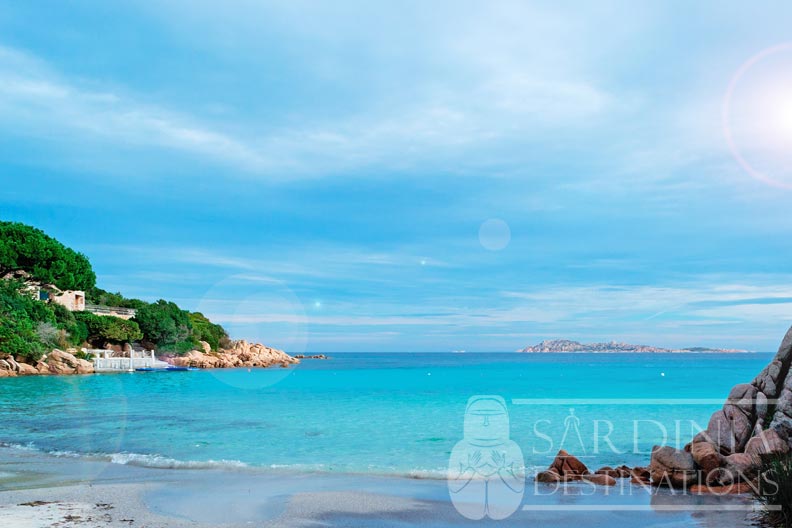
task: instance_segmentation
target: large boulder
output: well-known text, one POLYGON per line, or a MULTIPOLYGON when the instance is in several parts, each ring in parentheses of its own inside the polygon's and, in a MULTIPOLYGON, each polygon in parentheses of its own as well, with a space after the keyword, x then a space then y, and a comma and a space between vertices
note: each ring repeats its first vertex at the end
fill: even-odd
POLYGON ((742 451, 754 432, 756 421, 755 399, 758 392, 757 388, 751 384, 739 384, 732 389, 725 404, 721 410, 717 411, 711 416, 707 429, 695 437, 694 443, 707 442, 716 446, 721 454, 726 455, 742 451))
POLYGON ((792 357, 792 328, 790 328, 783 339, 776 355, 771 363, 754 379, 753 383, 769 400, 778 399, 773 414, 773 418, 769 427, 778 431, 784 436, 789 436, 792 431, 792 378, 789 374, 792 357))
POLYGON ((26 363, 21 362, 16 364, 19 366, 17 372, 19 376, 38 375, 39 371, 33 366, 26 363))
POLYGON ((566 478, 571 477, 578 477, 584 475, 588 475, 590 472, 585 464, 575 457, 562 449, 557 454, 549 469, 566 478))
POLYGON ((792 375, 787 374, 786 378, 783 383, 782 389, 778 398, 770 428, 782 431, 788 434, 792 431, 792 375))
POLYGON ((6 354, 0 354, 0 377, 8 377, 34 375, 39 374, 39 371, 33 366, 23 362, 19 361, 10 355, 6 354))
POLYGON ((697 465, 706 475, 710 475, 712 472, 720 467, 722 462, 722 456, 714 444, 707 442, 694 442, 691 446, 690 451, 692 458, 697 465))
POLYGON ((715 480, 723 485, 728 485, 734 483, 751 481, 757 476, 758 468, 757 462, 749 455, 745 453, 735 453, 724 458, 724 464, 718 471, 715 480))
POLYGON ((12 377, 16 377, 16 373, 9 369, 5 368, 4 368, 2 364, 0 364, 0 378, 12 377))
POLYGON ((12 365, 8 360, 9 358, 0 359, 0 377, 13 377, 17 376, 17 372, 12 365))
POLYGON ((770 454, 784 454, 790 451, 789 443, 774 429, 762 430, 757 436, 750 439, 747 444, 745 449, 745 453, 753 458, 754 462, 760 460, 761 455, 770 454))
POLYGON ((691 453, 668 446, 654 446, 652 450, 651 459, 649 470, 652 483, 656 485, 663 485, 673 487, 686 487, 697 482, 699 473, 697 470, 695 462, 691 453))
POLYGON ((88 374, 94 372, 94 368, 93 363, 80 359, 69 353, 58 349, 55 349, 44 357, 41 362, 37 365, 37 370, 41 373, 45 373, 46 369, 52 374, 66 375, 67 374, 88 374))

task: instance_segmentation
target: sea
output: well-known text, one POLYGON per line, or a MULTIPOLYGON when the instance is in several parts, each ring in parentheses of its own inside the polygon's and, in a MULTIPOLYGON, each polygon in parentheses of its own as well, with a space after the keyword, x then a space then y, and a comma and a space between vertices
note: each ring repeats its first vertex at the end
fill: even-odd
POLYGON ((325 360, 304 359, 298 366, 286 368, 216 370, 12 378, 0 380, 0 444, 14 449, 39 451, 58 456, 177 470, 224 468, 246 472, 365 474, 430 479, 446 479, 452 449, 471 432, 465 424, 482 399, 504 409, 499 426, 521 455, 513 459, 529 473, 546 468, 561 448, 578 457, 592 469, 605 465, 647 465, 652 446, 663 444, 683 447, 721 405, 734 384, 750 382, 771 358, 771 353, 576 354, 475 353, 338 353, 325 360))

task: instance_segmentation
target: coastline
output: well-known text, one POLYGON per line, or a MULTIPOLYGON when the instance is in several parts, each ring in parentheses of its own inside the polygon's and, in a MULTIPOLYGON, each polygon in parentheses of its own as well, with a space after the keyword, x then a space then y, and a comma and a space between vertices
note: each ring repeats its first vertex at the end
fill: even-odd
MULTIPOLYGON (((279 527, 306 526, 324 523, 347 526, 390 526, 407 523, 428 526, 447 527, 474 523, 460 516, 450 502, 445 481, 362 475, 270 472, 254 473, 230 469, 166 469, 142 467, 71 458, 61 458, 34 451, 0 447, 0 522, 11 526, 62 527, 81 526, 89 528, 132 526, 165 527, 246 527, 251 525, 279 527)), ((750 497, 680 495, 661 488, 652 494, 638 487, 631 488, 632 494, 615 496, 609 488, 573 486, 563 495, 546 495, 550 488, 531 479, 522 510, 498 524, 505 526, 525 526, 527 522, 552 523, 557 527, 600 526, 751 526, 750 497)))
MULTIPOLYGON (((293 369, 224 369, 169 375, 65 376, 9 381, 6 440, 32 446, 0 447, 0 520, 16 516, 10 526, 23 526, 21 514, 48 528, 69 516, 90 519, 92 524, 62 524, 58 526, 130 526, 121 519, 134 519, 133 526, 305 526, 323 524, 349 526, 425 525, 443 527, 470 524, 452 505, 442 467, 447 467, 447 451, 461 438, 463 405, 468 392, 487 390, 496 380, 513 379, 513 385, 499 385, 506 393, 520 394, 527 378, 538 393, 563 397, 586 396, 610 375, 621 392, 606 394, 615 397, 651 383, 658 396, 676 388, 691 398, 728 392, 728 387, 743 378, 746 362, 758 371, 765 358, 731 359, 728 382, 691 389, 690 381, 711 369, 708 362, 692 358, 683 364, 621 359, 615 372, 612 359, 592 357, 576 375, 558 366, 557 357, 536 358, 512 353, 499 357, 471 355, 462 365, 447 354, 411 358, 340 356, 338 361, 307 363, 293 369), (382 439, 373 430, 354 428, 361 411, 381 425, 382 439), (13 412, 37 404, 41 412, 26 417, 13 412), (387 475, 376 470, 393 464, 399 474, 387 475), (312 460, 327 464, 319 472, 304 464, 312 460), (410 468, 432 468, 429 474, 409 475, 410 468), (289 408, 297 422, 271 410, 289 408), (428 403, 437 412, 422 422, 428 403), (214 440, 208 433, 220 430, 225 432, 214 440), (54 504, 23 506, 36 500, 54 504), (482 371, 491 373, 484 381, 478 381, 482 371), (581 382, 588 379, 598 380, 593 386, 581 382), (57 430, 57 442, 47 440, 57 430)), ((553 494, 553 486, 526 480, 525 508, 500 524, 519 527, 531 522, 577 528, 581 524, 600 526, 751 526, 751 496, 692 496, 672 489, 645 490, 621 480, 618 486, 593 488, 581 482, 569 482, 568 493, 553 494)), ((534 416, 563 420, 569 410, 516 405, 512 431, 526 451, 531 448, 530 421, 534 416)), ((637 463, 621 457, 603 457, 589 463, 592 471, 604 464, 637 463)), ((534 457, 530 468, 547 468, 534 457)), ((715 409, 706 404, 702 418, 715 409)))

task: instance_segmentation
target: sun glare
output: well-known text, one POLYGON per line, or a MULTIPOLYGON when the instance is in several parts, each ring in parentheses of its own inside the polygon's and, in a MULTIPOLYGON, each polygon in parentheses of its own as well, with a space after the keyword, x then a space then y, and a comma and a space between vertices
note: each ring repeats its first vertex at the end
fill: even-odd
POLYGON ((778 131, 782 134, 784 141, 792 143, 792 88, 785 93, 785 97, 778 102, 776 124, 778 131))

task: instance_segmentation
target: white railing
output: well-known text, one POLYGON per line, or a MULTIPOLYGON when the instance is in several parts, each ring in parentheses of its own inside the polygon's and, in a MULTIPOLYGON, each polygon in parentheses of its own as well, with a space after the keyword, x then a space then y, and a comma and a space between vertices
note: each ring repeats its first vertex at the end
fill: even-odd
POLYGON ((91 303, 85 303, 85 310, 96 315, 108 315, 122 317, 134 318, 136 314, 136 310, 131 308, 114 307, 90 304, 91 303))
POLYGON ((170 364, 156 359, 153 352, 147 353, 140 353, 132 352, 131 355, 136 357, 108 357, 108 351, 104 350, 86 350, 86 352, 94 355, 93 363, 95 371, 100 372, 110 372, 133 371, 138 368, 166 368, 170 364))

